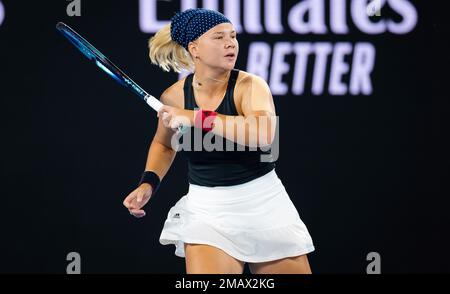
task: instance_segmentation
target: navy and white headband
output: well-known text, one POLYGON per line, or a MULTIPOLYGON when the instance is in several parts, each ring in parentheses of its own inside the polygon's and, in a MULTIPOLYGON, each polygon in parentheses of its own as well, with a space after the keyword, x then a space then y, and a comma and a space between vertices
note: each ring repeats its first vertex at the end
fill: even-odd
POLYGON ((202 8, 198 8, 194 9, 189 9, 185 11, 177 13, 171 20, 171 39, 176 42, 188 50, 188 44, 197 39, 209 30, 219 24, 224 23, 231 23, 231 21, 222 14, 216 11, 202 8))

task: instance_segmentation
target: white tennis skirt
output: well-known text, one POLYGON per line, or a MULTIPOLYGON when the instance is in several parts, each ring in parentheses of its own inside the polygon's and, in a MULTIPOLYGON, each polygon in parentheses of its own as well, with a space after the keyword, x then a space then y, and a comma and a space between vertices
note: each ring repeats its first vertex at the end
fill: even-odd
POLYGON ((175 256, 185 257, 184 243, 213 245, 238 260, 252 263, 269 261, 306 254, 314 250, 313 242, 309 233, 274 169, 270 172, 256 179, 239 185, 208 187, 190 184, 188 192, 170 209, 159 240, 162 245, 175 244, 175 256))

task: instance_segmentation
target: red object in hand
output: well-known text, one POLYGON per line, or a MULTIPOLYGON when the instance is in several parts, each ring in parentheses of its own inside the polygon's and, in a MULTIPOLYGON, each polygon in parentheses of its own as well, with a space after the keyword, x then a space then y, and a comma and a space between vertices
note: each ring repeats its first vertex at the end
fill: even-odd
POLYGON ((214 122, 214 117, 218 116, 217 115, 217 112, 205 110, 199 110, 196 114, 195 118, 195 122, 194 126, 197 128, 200 128, 206 132, 210 132, 213 129, 214 125, 213 120, 214 122), (206 119, 206 124, 205 122, 206 119))

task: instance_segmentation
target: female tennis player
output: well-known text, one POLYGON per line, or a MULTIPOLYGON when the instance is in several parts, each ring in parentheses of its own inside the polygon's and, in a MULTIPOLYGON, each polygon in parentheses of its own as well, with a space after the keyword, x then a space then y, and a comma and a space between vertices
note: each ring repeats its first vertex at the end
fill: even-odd
POLYGON ((170 86, 160 97, 164 105, 158 114, 158 127, 150 147, 145 171, 137 188, 126 197, 124 204, 135 218, 145 216, 144 206, 155 193, 176 156, 172 140, 180 123, 191 128, 189 132, 182 135, 181 140, 196 140, 196 134, 200 133, 201 149, 182 150, 187 157, 189 187, 188 192, 170 209, 160 237, 160 244, 175 244, 175 255, 185 258, 187 274, 200 273, 243 273, 245 263, 249 264, 250 271, 257 274, 268 273, 312 273, 306 255, 314 250, 313 242, 308 231, 275 171, 275 163, 262 159, 263 155, 270 156, 270 150, 262 147, 273 146, 276 123, 275 108, 270 90, 265 81, 257 76, 234 69, 239 50, 235 29, 230 21, 222 14, 212 10, 202 9, 190 9, 174 15, 170 24, 161 29, 149 42, 151 61, 166 71, 188 69, 194 73, 170 86), (223 142, 223 148, 206 148, 205 142, 223 142))

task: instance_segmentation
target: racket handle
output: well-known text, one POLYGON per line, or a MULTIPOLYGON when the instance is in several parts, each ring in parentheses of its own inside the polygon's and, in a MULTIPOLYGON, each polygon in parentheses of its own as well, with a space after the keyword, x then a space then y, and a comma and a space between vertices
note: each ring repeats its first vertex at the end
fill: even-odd
POLYGON ((144 97, 144 99, 149 106, 157 112, 159 112, 160 109, 163 105, 160 101, 153 96, 148 94, 144 97))
MULTIPOLYGON (((156 111, 159 112, 159 111, 163 105, 160 101, 153 96, 149 94, 147 94, 144 98, 144 99, 149 106, 156 111)), ((182 134, 185 134, 189 129, 188 127, 181 125, 179 126, 178 127, 178 132, 182 134)))

